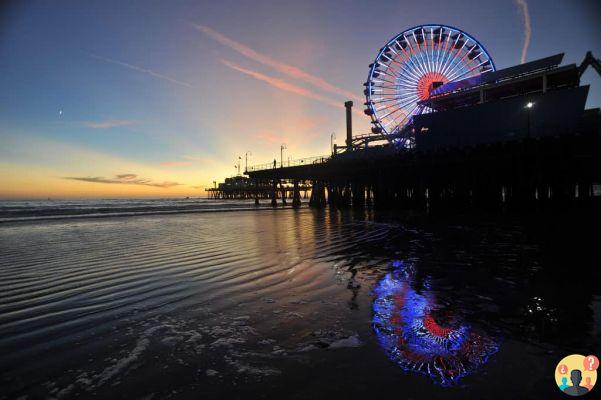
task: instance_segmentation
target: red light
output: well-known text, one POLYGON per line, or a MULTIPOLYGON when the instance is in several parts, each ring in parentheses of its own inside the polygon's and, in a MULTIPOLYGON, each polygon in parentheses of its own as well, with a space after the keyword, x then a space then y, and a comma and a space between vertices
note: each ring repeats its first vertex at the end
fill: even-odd
POLYGON ((434 82, 441 82, 444 84, 448 82, 447 78, 440 73, 436 72, 429 72, 421 77, 418 82, 417 87, 417 93, 420 99, 420 100, 424 100, 429 99, 430 91, 434 82))

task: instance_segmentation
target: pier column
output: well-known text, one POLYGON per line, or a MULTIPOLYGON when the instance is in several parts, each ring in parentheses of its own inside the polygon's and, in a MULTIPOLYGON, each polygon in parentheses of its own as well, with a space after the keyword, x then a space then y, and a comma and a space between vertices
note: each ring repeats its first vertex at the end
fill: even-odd
POLYGON ((354 183, 351 185, 352 191, 352 206, 355 208, 360 208, 365 206, 365 187, 363 184, 359 183, 354 183))
POLYGON ((311 198, 309 203, 310 207, 319 208, 324 207, 326 203, 325 194, 325 186, 322 182, 315 180, 317 181, 313 181, 312 189, 311 194, 311 198))
POLYGON ((311 193, 309 202, 309 206, 311 207, 315 207, 316 189, 316 184, 314 180, 311 187, 311 193))
POLYGON ((301 206, 301 202, 299 188, 299 184, 298 180, 294 180, 293 197, 292 206, 295 208, 297 208, 301 206))
POLYGON ((271 194, 271 205, 272 207, 276 207, 277 205, 277 199, 276 201, 277 195, 277 180, 274 179, 273 182, 273 186, 271 194))
POLYGON ((320 208, 325 207, 326 205, 325 187, 325 183, 322 181, 320 181, 318 185, 318 203, 320 208))
POLYGON ((347 184, 345 187, 344 192, 344 206, 346 207, 350 207, 352 202, 352 195, 353 195, 352 191, 351 184, 347 184))
POLYGON ((255 205, 259 205, 259 182, 257 178, 255 181, 255 205))
POLYGON ((287 204, 286 199, 286 187, 285 189, 284 184, 280 181, 281 196, 282 200, 282 204, 285 205, 287 204))

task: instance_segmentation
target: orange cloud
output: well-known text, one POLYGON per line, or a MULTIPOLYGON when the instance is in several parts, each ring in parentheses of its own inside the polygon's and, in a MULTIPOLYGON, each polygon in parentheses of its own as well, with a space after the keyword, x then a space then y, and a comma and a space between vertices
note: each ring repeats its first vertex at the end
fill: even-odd
MULTIPOLYGON (((297 94, 298 95, 313 99, 338 108, 344 108, 344 106, 341 102, 322 96, 302 87, 293 84, 281 79, 269 76, 253 70, 247 69, 232 62, 221 59, 220 61, 230 68, 267 83, 272 86, 282 90, 297 94)), ((357 113, 362 116, 364 114, 357 113)))
POLYGON ((138 178, 136 174, 131 174, 121 174, 117 175, 113 178, 95 177, 64 177, 64 179, 87 182, 92 183, 113 184, 117 184, 138 185, 155 187, 162 188, 169 188, 181 185, 180 183, 168 181, 162 182, 154 182, 148 179, 142 178, 138 178))
POLYGON ((137 123, 137 121, 131 120, 108 120, 104 121, 82 121, 83 126, 94 129, 109 129, 117 127, 132 125, 137 123))
POLYGON ((261 141, 273 144, 279 144, 287 140, 287 138, 282 135, 275 134, 275 133, 269 130, 260 130, 260 131, 254 134, 253 137, 261 141))
POLYGON ((307 83, 321 90, 342 96, 348 99, 355 100, 359 102, 363 102, 362 98, 351 92, 343 89, 331 84, 323 79, 309 73, 299 68, 282 62, 262 53, 258 52, 251 48, 232 39, 213 29, 206 26, 193 24, 196 29, 206 34, 219 43, 231 48, 244 56, 262 64, 270 67, 279 72, 307 83))

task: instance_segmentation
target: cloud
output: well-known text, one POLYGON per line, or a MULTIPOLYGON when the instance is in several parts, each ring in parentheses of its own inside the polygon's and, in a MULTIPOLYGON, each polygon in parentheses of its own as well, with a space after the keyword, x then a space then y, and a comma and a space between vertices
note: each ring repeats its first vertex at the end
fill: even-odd
MULTIPOLYGON (((272 86, 284 91, 286 91, 315 100, 339 108, 345 108, 342 102, 328 98, 312 92, 312 91, 288 82, 284 80, 266 75, 256 71, 245 68, 234 63, 233 62, 221 59, 222 63, 230 68, 267 83, 272 86)), ((356 111, 359 115, 364 116, 361 113, 356 111)))
POLYGON ((116 175, 116 176, 118 179, 127 180, 131 180, 136 178, 138 176, 135 174, 118 174, 120 175, 116 175))
POLYGON ((160 165, 164 167, 183 167, 192 165, 192 162, 186 161, 164 161, 166 162, 161 162, 160 165))
POLYGON ((207 161, 207 159, 206 157, 194 156, 188 155, 184 155, 183 158, 189 160, 194 161, 198 161, 202 162, 207 161))
POLYGON ((279 135, 270 130, 262 129, 254 134, 253 137, 259 141, 268 143, 275 144, 283 143, 287 138, 281 135, 279 135))
POLYGON ((321 90, 342 96, 345 98, 355 100, 359 102, 363 102, 362 98, 351 92, 338 87, 328 82, 297 67, 284 63, 265 54, 258 52, 251 48, 234 40, 211 28, 202 25, 192 24, 196 29, 204 33, 222 45, 229 47, 246 57, 259 63, 270 67, 281 73, 302 81, 307 83, 321 90))
POLYGON ((194 87, 192 85, 186 82, 172 78, 168 76, 161 74, 149 69, 137 66, 120 61, 105 57, 100 56, 90 53, 89 56, 99 60, 118 65, 139 72, 152 76, 156 78, 164 80, 174 84, 190 88, 194 87))
POLYGON ((114 178, 94 177, 64 177, 63 179, 73 180, 87 182, 92 183, 115 184, 121 184, 138 185, 155 187, 162 188, 169 188, 181 185, 180 183, 167 181, 163 182, 152 182, 151 180, 143 178, 138 178, 136 174, 117 174, 114 178))
POLYGON ((531 21, 529 13, 527 1, 525 0, 515 0, 516 5, 518 6, 521 12, 523 20, 524 28, 524 40, 521 55, 521 63, 525 63, 526 59, 527 51, 530 43, 531 35, 531 21))
POLYGON ((94 129, 109 129, 117 127, 132 125, 137 123, 139 121, 131 120, 106 120, 104 121, 83 121, 82 124, 83 126, 94 129))

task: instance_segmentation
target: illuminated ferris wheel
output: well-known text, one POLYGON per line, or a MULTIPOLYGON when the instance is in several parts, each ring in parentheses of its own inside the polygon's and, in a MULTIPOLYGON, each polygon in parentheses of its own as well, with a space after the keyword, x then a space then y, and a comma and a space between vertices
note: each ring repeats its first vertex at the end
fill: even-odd
POLYGON ((372 129, 373 133, 388 135, 396 133, 403 127, 409 123, 414 115, 432 111, 419 102, 428 99, 431 90, 449 82, 460 80, 478 75, 482 73, 495 70, 494 62, 486 50, 476 39, 459 29, 444 25, 421 25, 409 29, 397 35, 382 47, 370 69, 365 91, 367 108, 365 112, 370 116, 374 125, 372 129))

